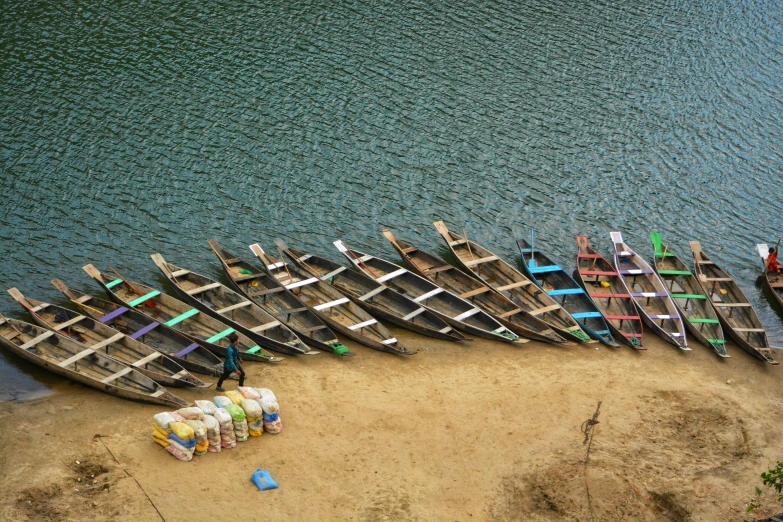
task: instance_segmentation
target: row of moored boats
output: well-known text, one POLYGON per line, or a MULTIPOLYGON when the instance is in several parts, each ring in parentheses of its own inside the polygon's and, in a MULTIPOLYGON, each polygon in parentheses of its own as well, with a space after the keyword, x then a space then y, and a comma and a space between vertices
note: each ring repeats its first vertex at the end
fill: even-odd
MULTIPOLYGON (((435 227, 449 246, 455 265, 400 239, 387 229, 383 233, 400 255, 405 266, 353 249, 340 240, 333 243, 354 269, 276 241, 274 254, 256 244, 249 246, 261 266, 227 252, 215 239, 208 242, 224 269, 232 287, 152 254, 152 259, 173 286, 176 297, 139 282, 129 281, 112 268, 106 273, 89 264, 82 268, 109 295, 110 301, 79 292, 57 279, 52 282, 77 310, 38 301, 13 288, 8 291, 31 316, 36 325, 0 316, 0 343, 23 358, 63 376, 125 398, 177 406, 186 404, 163 386, 209 386, 192 374, 220 375, 230 333, 237 333, 243 360, 274 363, 283 359, 269 354, 312 355, 325 351, 341 356, 355 355, 336 336, 336 332, 373 349, 400 355, 414 355, 383 325, 382 321, 434 338, 458 342, 471 336, 518 344, 533 339, 552 343, 581 342, 618 346, 618 342, 642 350, 643 324, 681 350, 688 350, 687 333, 726 358, 724 330, 741 347, 757 358, 775 364, 766 333, 755 311, 732 278, 705 255, 698 242, 691 242, 693 270, 663 243, 660 233, 651 234, 655 255, 650 264, 623 242, 620 232, 612 232, 613 264, 591 247, 586 236, 577 236, 577 268, 573 276, 552 260, 534 240, 516 239, 522 260, 521 271, 484 247, 436 222, 435 227)), ((783 282, 777 274, 767 274, 767 284, 783 305, 783 282)), ((763 258, 767 245, 758 245, 763 258)))

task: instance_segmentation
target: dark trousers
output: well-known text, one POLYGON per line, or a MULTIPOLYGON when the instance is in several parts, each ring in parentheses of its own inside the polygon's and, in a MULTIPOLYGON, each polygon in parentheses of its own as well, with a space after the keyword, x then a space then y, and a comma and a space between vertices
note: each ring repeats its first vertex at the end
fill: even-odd
MULTIPOLYGON (((228 378, 234 372, 231 370, 224 370, 224 372, 220 378, 217 384, 218 388, 222 387, 224 380, 228 378)), ((237 365, 237 369, 240 373, 239 382, 239 386, 244 386, 245 372, 243 368, 239 365, 237 365)))

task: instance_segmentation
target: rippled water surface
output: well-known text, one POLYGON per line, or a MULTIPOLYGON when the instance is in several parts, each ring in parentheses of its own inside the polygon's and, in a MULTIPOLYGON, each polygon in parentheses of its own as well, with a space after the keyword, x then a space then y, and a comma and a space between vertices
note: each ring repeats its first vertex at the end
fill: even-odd
MULTIPOLYGON (((538 247, 547 247, 562 264, 573 268, 576 233, 585 233, 608 254, 610 230, 622 230, 630 246, 650 256, 649 230, 660 230, 671 249, 689 259, 688 239, 700 239, 706 252, 732 273, 756 305, 776 344, 783 345, 782 321, 755 283, 760 268, 753 246, 783 236, 781 126, 783 119, 783 5, 773 2, 457 2, 196 2, 190 1, 36 2, 5 1, 0 9, 1 141, 0 282, 40 299, 61 302, 48 281, 56 276, 83 290, 94 290, 79 267, 89 262, 159 286, 161 281, 148 255, 160 251, 170 261, 214 276, 220 273, 205 240, 217 236, 230 251, 249 257, 247 243, 283 237, 295 246, 342 260, 330 243, 339 237, 362 249, 395 258, 379 229, 389 226, 402 238, 437 251, 441 243, 429 223, 440 218, 509 259, 516 256, 511 229, 536 227, 538 247)), ((0 353, 0 399, 41 387, 42 374, 0 353)), ((0 309, 22 319, 10 297, 2 295, 0 309)))

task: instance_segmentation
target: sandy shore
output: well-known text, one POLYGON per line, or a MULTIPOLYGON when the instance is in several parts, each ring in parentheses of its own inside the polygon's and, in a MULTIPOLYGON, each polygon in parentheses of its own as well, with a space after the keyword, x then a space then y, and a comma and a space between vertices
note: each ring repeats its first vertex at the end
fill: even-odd
MULTIPOLYGON (((557 347, 531 342, 519 348, 483 340, 456 346, 396 330, 394 334, 421 354, 404 359, 348 344, 359 356, 347 360, 328 355, 287 359, 276 367, 248 363, 249 384, 272 388, 280 401, 284 432, 239 443, 237 448, 179 463, 150 440, 150 417, 162 408, 125 401, 71 383, 62 383, 54 396, 25 402, 0 404, 0 474, 4 485, 0 503, 0 520, 111 520, 146 521, 245 520, 565 520, 607 520, 741 520, 762 472, 783 456, 781 369, 754 360, 732 344, 727 347, 733 358, 722 361, 700 344, 687 354, 646 334, 647 352, 580 345, 557 347), (602 404, 587 468, 581 424, 593 415, 599 400, 602 404), (282 488, 259 493, 249 477, 259 467, 269 470, 282 488)), ((214 391, 181 392, 187 400, 211 397, 214 391)), ((766 494, 761 514, 775 511, 774 496, 766 494)))

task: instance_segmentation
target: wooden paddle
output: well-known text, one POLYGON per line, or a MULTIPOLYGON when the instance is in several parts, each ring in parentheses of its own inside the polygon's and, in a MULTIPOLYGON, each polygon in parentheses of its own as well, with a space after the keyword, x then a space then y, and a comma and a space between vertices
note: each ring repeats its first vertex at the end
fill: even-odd
MULTIPOLYGON (((119 278, 123 280, 134 292, 140 296, 144 295, 131 283, 117 272, 116 270, 111 267, 108 268, 119 278)), ((148 300, 143 303, 150 308, 155 308, 155 302, 151 299, 148 300)))
POLYGON ((278 252, 280 256, 280 260, 283 264, 283 266, 285 269, 289 279, 289 285, 291 281, 292 283, 292 277, 287 264, 284 260, 283 254, 279 247, 277 247, 278 252))
POLYGON ((667 242, 664 246, 664 249, 661 261, 659 265, 658 266, 659 269, 663 266, 667 252, 668 248, 668 244, 667 242))
POLYGON ((474 260, 474 257, 472 253, 465 229, 464 225, 462 228, 463 233, 463 237, 465 240, 467 248, 471 257, 471 260, 474 260))
MULTIPOLYGON (((371 269, 371 268, 361 261, 361 259, 356 256, 351 249, 346 247, 347 252, 349 252, 352 257, 358 262, 360 266, 366 269, 370 272, 372 277, 377 280, 377 276, 375 274, 371 269)), ((384 284, 385 286, 385 283, 381 283, 384 284)))

